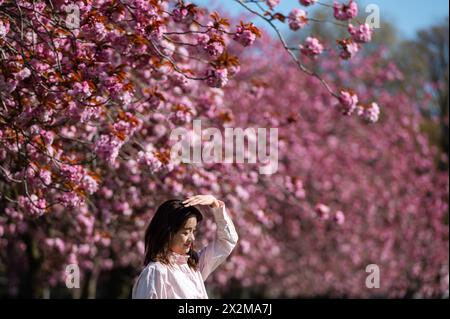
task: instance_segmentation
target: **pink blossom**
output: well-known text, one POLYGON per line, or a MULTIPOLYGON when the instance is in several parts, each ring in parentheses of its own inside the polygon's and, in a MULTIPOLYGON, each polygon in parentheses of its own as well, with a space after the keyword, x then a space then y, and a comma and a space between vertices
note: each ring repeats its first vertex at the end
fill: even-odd
POLYGON ((39 177, 44 185, 50 185, 52 181, 51 172, 47 170, 43 169, 39 171, 39 177))
POLYGON ((318 1, 316 0, 299 0, 300 4, 304 6, 309 6, 314 4, 318 1))
POLYGON ((4 76, 0 74, 0 92, 4 92, 8 94, 12 93, 16 88, 19 82, 15 79, 5 79, 5 77, 4 76))
POLYGON ((373 28, 371 28, 369 24, 366 23, 364 24, 359 25, 359 27, 355 27, 351 24, 349 24, 348 28, 349 32, 352 36, 353 41, 357 42, 358 43, 366 43, 371 41, 372 39, 373 28))
MULTIPOLYGON (((125 120, 120 120, 112 125, 115 131, 124 135, 125 136, 129 136, 133 135, 137 128, 137 123, 133 123, 129 121, 125 120)), ((127 112, 126 114, 125 112, 125 116, 129 116, 133 117, 132 114, 127 112)))
POLYGON ((278 5, 279 5, 280 1, 281 0, 266 0, 267 5, 271 8, 272 8, 272 9, 278 5))
POLYGON ((70 114, 76 114, 82 123, 85 123, 94 120, 98 119, 100 117, 102 109, 101 107, 86 107, 82 109, 77 108, 79 107, 74 103, 70 106, 74 107, 76 107, 71 109, 68 111, 72 113, 70 114), (81 115, 80 113, 81 110, 81 115))
POLYGON ((296 198, 300 199, 304 199, 305 197, 305 191, 303 183, 300 179, 289 176, 287 176, 284 181, 284 185, 289 192, 293 193, 296 198))
POLYGON ((14 73, 14 78, 19 81, 21 81, 29 77, 30 77, 31 73, 30 69, 27 68, 23 68, 23 69, 16 73, 14 73))
POLYGON ((192 6, 190 8, 189 5, 184 5, 178 7, 173 10, 173 20, 178 23, 180 23, 191 24, 194 20, 196 18, 195 13, 192 6))
POLYGON ((192 121, 192 112, 188 110, 176 110, 175 112, 171 113, 171 114, 168 119, 173 123, 177 125, 182 125, 186 123, 188 123, 192 121))
POLYGON ((209 69, 206 74, 207 80, 207 84, 211 87, 217 88, 221 88, 228 84, 228 71, 225 67, 221 69, 209 69))
POLYGON ((339 100, 341 108, 343 114, 348 116, 353 114, 357 107, 359 100, 358 96, 353 92, 348 90, 341 90, 339 98, 339 100))
POLYGON ((305 44, 300 45, 300 50, 302 54, 307 56, 314 57, 318 56, 319 55, 323 52, 324 48, 323 46, 317 38, 310 37, 306 37, 305 44))
POLYGON ((302 28, 308 24, 307 16, 307 12, 303 10, 296 8, 294 9, 293 9, 289 15, 289 26, 292 30, 296 31, 302 28))
POLYGON ((125 11, 114 11, 112 15, 112 17, 113 21, 117 21, 119 22, 123 21, 126 17, 127 11, 123 10, 125 11))
POLYGON ((91 249, 89 245, 87 244, 82 244, 78 247, 78 251, 80 255, 88 255, 90 253, 91 249))
POLYGON ((118 211, 122 214, 126 216, 131 216, 133 211, 128 202, 121 202, 123 203, 118 203, 115 208, 118 211))
POLYGON ((90 40, 96 41, 97 40, 101 40, 105 38, 107 34, 107 30, 104 24, 100 22, 96 22, 92 23, 84 24, 81 28, 81 29, 83 36, 90 40))
POLYGON ((357 3, 352 0, 350 0, 348 4, 347 5, 343 4, 338 3, 340 2, 335 1, 334 4, 334 17, 338 20, 344 21, 355 18, 358 14, 358 7, 357 3))
POLYGON ((337 224, 341 225, 345 223, 345 214, 341 211, 337 211, 334 216, 333 219, 337 224))
POLYGON ((80 183, 82 178, 84 174, 84 170, 82 166, 78 165, 63 164, 60 169, 62 176, 63 176, 73 183, 80 183))
POLYGON ((82 185, 88 194, 94 194, 98 189, 98 183, 91 175, 87 174, 83 177, 82 185))
POLYGON ((72 208, 79 207, 86 202, 84 200, 81 196, 74 192, 70 192, 68 193, 64 193, 61 195, 59 197, 60 202, 68 208, 72 208))
POLYGON ((204 50, 210 55, 214 57, 220 56, 224 51, 224 45, 221 41, 217 41, 211 40, 205 45, 204 50))
POLYGON ((76 220, 78 224, 86 233, 90 234, 92 233, 94 228, 95 220, 93 216, 88 214, 79 213, 76 217, 76 220))
POLYGON ((101 135, 99 139, 95 143, 94 147, 94 151, 102 158, 106 160, 110 163, 113 163, 116 159, 119 153, 119 151, 122 146, 123 142, 114 136, 108 135, 101 135))
POLYGON ((315 210, 319 218, 324 221, 324 220, 328 220, 330 217, 330 213, 331 211, 329 207, 323 204, 320 204, 320 203, 316 205, 315 210))
POLYGON ((123 91, 118 97, 121 102, 125 107, 130 105, 133 99, 133 94, 129 91, 123 91))
POLYGON ((151 152, 146 152, 140 151, 138 154, 138 162, 141 164, 146 166, 151 172, 155 172, 159 171, 162 167, 162 164, 160 160, 151 152))
POLYGON ((235 41, 239 42, 242 46, 247 47, 251 45, 256 41, 257 35, 250 29, 242 25, 237 27, 237 30, 233 38, 235 41))
POLYGON ((232 65, 227 68, 228 72, 228 74, 230 78, 235 76, 239 73, 241 69, 240 65, 232 65))
POLYGON ((358 115, 364 119, 366 121, 370 123, 374 123, 378 122, 380 114, 380 108, 378 104, 376 103, 371 103, 368 107, 360 106, 358 109, 358 115))
POLYGON ((102 269, 105 270, 111 270, 114 266, 114 261, 111 259, 106 259, 102 261, 102 269))
POLYGON ((92 93, 91 94, 91 90, 87 81, 82 81, 84 82, 77 82, 74 84, 73 85, 73 89, 69 90, 69 93, 75 95, 82 95, 86 97, 90 97, 92 93))
POLYGON ((113 191, 109 188, 103 186, 100 191, 101 194, 107 199, 108 199, 112 198, 113 194, 113 191))
POLYGON ((55 239, 53 238, 46 238, 45 240, 45 244, 50 247, 53 247, 55 243, 55 239))
POLYGON ((48 238, 47 240, 46 238, 46 243, 49 247, 56 248, 61 254, 64 253, 65 249, 65 245, 64 241, 60 238, 48 238))
POLYGON ((197 45, 206 45, 210 40, 210 38, 208 34, 204 33, 199 33, 195 35, 197 43, 197 45))
POLYGON ((0 39, 5 37, 9 31, 10 29, 10 25, 8 20, 6 20, 0 19, 0 39))
POLYGON ((98 23, 98 22, 94 24, 94 33, 97 41, 98 40, 102 40, 106 36, 107 30, 105 27, 106 26, 102 23, 98 23))
POLYGON ((55 137, 55 133, 51 131, 41 130, 40 131, 39 135, 41 136, 43 140, 46 145, 52 145, 55 137))
POLYGON ((337 41, 340 45, 342 50, 340 54, 340 58, 347 60, 353 58, 359 50, 360 49, 360 45, 349 38, 348 40, 337 41))
POLYGON ((47 203, 45 199, 43 198, 39 198, 37 195, 33 194, 29 196, 31 197, 21 196, 19 198, 19 205, 30 213, 30 214, 38 216, 42 216, 45 212, 46 211, 47 203))
POLYGON ((163 23, 159 23, 156 19, 151 27, 147 29, 152 40, 157 41, 161 41, 163 38, 165 31, 166 33, 166 28, 164 24, 163 23))

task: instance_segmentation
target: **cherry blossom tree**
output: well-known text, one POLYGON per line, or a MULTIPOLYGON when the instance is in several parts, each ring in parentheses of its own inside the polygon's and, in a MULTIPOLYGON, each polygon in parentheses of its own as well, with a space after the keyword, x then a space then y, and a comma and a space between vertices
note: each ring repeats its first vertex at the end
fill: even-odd
POLYGON ((353 118, 342 117, 341 105, 323 91, 320 82, 297 76, 295 68, 285 62, 277 51, 275 42, 272 46, 265 44, 264 58, 249 55, 246 65, 258 60, 258 67, 240 73, 235 87, 227 87, 226 93, 228 104, 234 117, 230 125, 240 127, 266 126, 280 127, 280 161, 279 173, 269 177, 248 173, 248 167, 241 167, 241 178, 237 175, 230 176, 229 183, 235 183, 236 193, 228 201, 237 205, 236 211, 247 214, 238 220, 241 241, 238 251, 224 270, 216 275, 219 282, 226 283, 229 279, 227 272, 234 271, 235 284, 225 288, 224 293, 238 293, 250 289, 255 296, 290 297, 332 296, 337 297, 439 297, 448 293, 448 173, 437 168, 436 159, 441 157, 440 150, 430 144, 420 125, 424 118, 419 109, 431 101, 431 97, 413 87, 402 87, 403 76, 389 58, 386 50, 380 50, 375 54, 355 58, 345 70, 334 60, 324 61, 320 67, 328 82, 348 84, 360 90, 362 99, 379 101, 385 111, 377 124, 368 126, 353 118), (381 289, 366 289, 366 266, 376 264, 381 272, 381 289), (248 98, 241 98, 242 90, 248 91, 248 98), (248 202, 249 208, 242 208, 242 202, 248 202))
MULTIPOLYGON (((417 129, 420 115, 414 112, 415 92, 389 92, 388 83, 402 79, 397 69, 380 55, 366 58, 360 50, 372 37, 372 27, 357 20, 358 7, 355 1, 328 5, 336 27, 345 28, 349 36, 329 44, 310 33, 296 48, 290 48, 274 21, 282 22, 298 32, 313 19, 308 17, 308 7, 321 4, 315 1, 300 1, 298 9, 286 15, 276 11, 279 1, 235 1, 256 16, 263 19, 277 34, 276 42, 249 22, 233 20, 183 1, 134 0, 34 1, 0 1, 0 272, 6 275, 8 296, 52 296, 65 288, 66 264, 78 264, 82 272, 82 289, 70 290, 74 297, 100 297, 107 280, 130 286, 141 266, 144 246, 143 231, 158 204, 168 198, 210 192, 225 200, 242 239, 232 259, 212 275, 211 286, 220 294, 257 287, 271 296, 333 295, 364 296, 377 294, 366 289, 362 280, 366 263, 377 263, 384 271, 382 295, 402 296, 411 292, 434 297, 448 290, 448 189, 448 181, 432 167, 433 150, 417 129), (213 164, 191 165, 172 162, 170 132, 179 127, 190 129, 194 118, 214 127, 278 127, 280 132, 280 171, 270 178, 258 175, 257 164, 213 164)), ((206 219, 199 247, 214 237, 214 222, 206 219)))

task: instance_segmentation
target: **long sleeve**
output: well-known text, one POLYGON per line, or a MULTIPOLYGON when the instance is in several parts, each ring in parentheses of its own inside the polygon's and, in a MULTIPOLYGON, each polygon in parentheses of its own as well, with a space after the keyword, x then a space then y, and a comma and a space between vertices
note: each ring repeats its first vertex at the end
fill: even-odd
POLYGON ((154 265, 146 267, 139 277, 133 289, 133 299, 162 299, 167 298, 166 283, 164 271, 160 269, 154 265))
POLYGON ((231 219, 226 210, 224 202, 219 201, 221 205, 220 207, 212 209, 213 216, 217 227, 215 239, 209 244, 202 249, 199 253, 199 267, 203 280, 206 280, 209 275, 222 263, 223 263, 233 250, 238 241, 238 235, 231 219))

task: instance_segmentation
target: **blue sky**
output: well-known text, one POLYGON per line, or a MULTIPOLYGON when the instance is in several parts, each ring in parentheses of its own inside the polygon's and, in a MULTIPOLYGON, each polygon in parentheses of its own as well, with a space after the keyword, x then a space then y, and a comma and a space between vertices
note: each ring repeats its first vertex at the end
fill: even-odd
MULTIPOLYGON (((364 7, 369 4, 376 4, 379 6, 382 19, 391 21, 396 25, 402 37, 410 38, 414 36, 417 30, 424 28, 441 21, 449 15, 449 5, 448 0, 429 0, 425 1, 421 0, 359 0, 357 2, 364 7)), ((233 15, 245 12, 240 5, 233 0, 190 0, 199 5, 205 6, 209 8, 213 8, 218 4, 224 7, 228 13, 233 15)), ((298 0, 281 0, 281 4, 278 8, 279 12, 288 13, 293 7, 300 7, 298 0)), ((321 0, 320 2, 332 4, 333 0, 321 0)), ((259 23, 258 19, 253 21, 259 26, 264 26, 264 23, 259 23)))

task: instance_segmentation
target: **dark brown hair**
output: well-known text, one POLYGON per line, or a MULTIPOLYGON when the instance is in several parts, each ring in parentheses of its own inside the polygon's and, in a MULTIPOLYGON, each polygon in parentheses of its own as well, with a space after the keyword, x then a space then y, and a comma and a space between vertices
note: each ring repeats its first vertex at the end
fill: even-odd
MULTIPOLYGON (((170 266, 170 262, 168 258, 169 252, 169 245, 175 235, 183 225, 187 219, 193 216, 196 217, 198 223, 202 222, 203 217, 200 211, 194 206, 185 207, 181 200, 177 199, 171 199, 160 205, 147 228, 145 234, 145 251, 144 266, 147 266, 151 262, 159 261, 170 266)), ((196 269, 199 261, 198 253, 194 249, 193 245, 188 254, 189 255, 188 264, 191 268, 196 269)))

